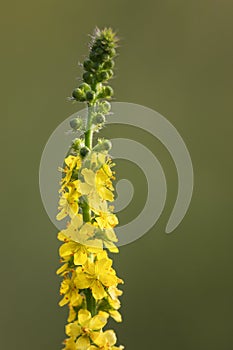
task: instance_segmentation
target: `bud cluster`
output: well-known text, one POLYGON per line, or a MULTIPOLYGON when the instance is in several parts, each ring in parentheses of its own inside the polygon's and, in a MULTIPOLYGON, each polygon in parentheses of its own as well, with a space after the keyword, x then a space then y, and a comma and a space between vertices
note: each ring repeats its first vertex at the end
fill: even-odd
POLYGON ((90 44, 90 48, 89 57, 85 60, 83 64, 84 72, 82 78, 83 82, 79 86, 73 90, 72 96, 73 100, 81 102, 86 102, 92 105, 97 101, 101 99, 110 99, 113 95, 113 90, 111 86, 107 84, 109 80, 113 77, 114 60, 116 53, 117 39, 114 33, 111 28, 106 28, 102 30, 96 29, 93 36, 90 44))

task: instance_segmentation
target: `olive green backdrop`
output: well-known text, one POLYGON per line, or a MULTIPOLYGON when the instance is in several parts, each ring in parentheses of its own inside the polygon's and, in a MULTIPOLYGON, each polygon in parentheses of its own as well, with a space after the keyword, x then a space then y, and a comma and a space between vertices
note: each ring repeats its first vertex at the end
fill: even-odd
MULTIPOLYGON (((87 35, 96 26, 114 26, 121 38, 120 54, 117 60, 116 77, 113 81, 116 100, 141 104, 156 110, 166 117, 180 132, 191 154, 195 176, 195 190, 189 211, 180 226, 170 236, 163 233, 177 194, 177 176, 173 161, 164 147, 151 136, 142 131, 124 127, 104 130, 106 136, 130 136, 150 148, 160 161, 167 176, 168 196, 165 210, 154 228, 135 243, 122 247, 120 254, 115 257, 115 268, 125 281, 122 311, 124 316, 123 324, 111 324, 117 331, 120 344, 125 344, 127 349, 192 350, 229 350, 233 348, 233 273, 232 200, 232 92, 233 72, 232 65, 233 3, 228 0, 199 0, 111 1, 46 0, 36 1, 23 0, 3 3, 1 7, 1 68, 1 243, 0 247, 1 269, 1 290, 0 337, 1 349, 60 350, 64 334, 66 311, 58 307, 60 279, 54 274, 58 264, 56 229, 51 223, 41 203, 38 181, 38 168, 44 145, 57 125, 82 106, 69 104, 65 99, 76 85, 81 72, 77 65, 87 53, 87 35)), ((146 187, 144 175, 133 165, 120 162, 117 166, 119 177, 131 178, 135 185, 135 201, 120 216, 122 223, 138 214, 146 198, 146 187)))

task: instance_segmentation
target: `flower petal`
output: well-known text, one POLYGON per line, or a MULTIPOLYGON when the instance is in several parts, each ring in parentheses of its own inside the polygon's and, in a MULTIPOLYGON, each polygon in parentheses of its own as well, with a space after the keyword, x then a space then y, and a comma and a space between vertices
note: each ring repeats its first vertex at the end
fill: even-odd
POLYGON ((79 350, 88 350, 88 349, 90 345, 90 339, 86 336, 82 336, 78 338, 76 342, 76 349, 79 350))
POLYGON ((78 321, 82 326, 86 324, 85 323, 91 319, 91 314, 88 310, 82 309, 80 311, 79 309, 78 316, 78 321))
POLYGON ((92 283, 92 287, 91 287, 94 298, 97 300, 104 298, 106 295, 106 293, 102 284, 100 281, 97 280, 92 283))

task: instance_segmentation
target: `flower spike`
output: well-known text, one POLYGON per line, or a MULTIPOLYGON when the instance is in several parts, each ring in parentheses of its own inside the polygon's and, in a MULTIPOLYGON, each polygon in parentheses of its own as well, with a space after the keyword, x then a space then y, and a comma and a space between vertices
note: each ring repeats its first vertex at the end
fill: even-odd
POLYGON ((81 117, 76 117, 70 121, 71 132, 84 131, 83 136, 73 140, 63 164, 59 194, 60 192, 57 220, 67 219, 67 227, 58 233, 58 238, 62 243, 59 249, 59 253, 62 265, 56 272, 63 278, 60 289, 61 299, 59 303, 60 307, 68 304, 69 312, 66 328, 65 327, 67 337, 64 342, 64 350, 98 350, 122 350, 124 346, 116 346, 117 338, 113 330, 104 330, 110 316, 117 322, 122 322, 122 317, 119 311, 120 305, 119 297, 122 293, 117 286, 123 282, 117 275, 112 265, 112 261, 108 255, 108 251, 115 253, 119 251, 116 246, 117 238, 113 228, 119 223, 110 203, 114 200, 114 189, 113 182, 115 175, 113 170, 114 164, 109 154, 111 143, 108 139, 98 139, 95 145, 93 145, 93 134, 101 129, 105 125, 106 117, 110 115, 111 107, 110 101, 113 95, 113 90, 108 81, 112 78, 118 40, 111 28, 100 29, 96 28, 89 44, 89 55, 82 65, 84 71, 81 84, 73 90, 70 100, 85 103, 87 107, 87 118, 84 122, 81 117))

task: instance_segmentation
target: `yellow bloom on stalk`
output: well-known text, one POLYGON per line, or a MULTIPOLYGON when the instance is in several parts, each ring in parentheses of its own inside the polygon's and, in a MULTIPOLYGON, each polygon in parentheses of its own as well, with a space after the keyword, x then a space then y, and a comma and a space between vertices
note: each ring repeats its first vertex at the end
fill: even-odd
MULTIPOLYGON (((95 247, 88 246, 78 243, 74 241, 69 241, 65 243, 59 248, 59 254, 63 262, 67 262, 70 261, 71 257, 73 257, 73 262, 76 266, 85 264, 87 260, 90 253, 98 253, 100 249, 95 247)), ((64 271, 59 271, 60 269, 57 272, 58 274, 62 272, 64 271)), ((94 241, 94 245, 96 241, 100 242, 98 241, 100 240, 94 240, 94 241)), ((64 264, 65 267, 69 264, 64 264)))
POLYGON ((116 275, 115 271, 112 267, 112 260, 108 258, 105 258, 92 262, 88 260, 84 266, 77 268, 77 277, 76 284, 79 289, 90 288, 95 299, 98 300, 104 298, 107 294, 105 289, 109 288, 111 286, 116 285, 121 281, 116 275))
POLYGON ((104 169, 106 168, 110 170, 111 171, 108 165, 104 164, 105 165, 95 172, 93 170, 89 169, 86 168, 82 169, 81 174, 83 175, 85 183, 84 181, 80 185, 80 192, 84 195, 93 196, 96 191, 99 196, 101 201, 102 200, 112 201, 114 200, 114 196, 112 192, 114 189, 112 185, 111 178, 111 176, 107 175, 111 173, 107 174, 104 169))
POLYGON ((73 272, 73 276, 71 278, 67 277, 62 281, 60 290, 60 294, 64 296, 62 300, 59 303, 60 306, 63 306, 69 303, 73 306, 78 306, 82 304, 83 300, 83 298, 81 294, 79 294, 79 292, 77 288, 75 283, 75 279, 76 277, 74 273, 73 272))
POLYGON ((98 348, 102 350, 119 349, 123 349, 123 347, 116 347, 114 346, 117 340, 116 336, 113 330, 107 330, 107 331, 99 333, 95 340, 95 344, 99 347, 92 346, 94 347, 90 349, 98 349, 98 348))
POLYGON ((114 196, 112 192, 113 190, 114 192, 114 188, 111 180, 114 179, 112 170, 111 169, 109 165, 105 163, 96 173, 96 184, 97 190, 100 196, 103 200, 113 201, 114 200, 114 196))
POLYGON ((57 220, 61 220, 65 218, 68 214, 71 217, 77 214, 79 208, 78 204, 78 200, 81 194, 79 191, 79 180, 75 180, 77 181, 70 182, 66 187, 66 189, 62 189, 61 196, 59 200, 59 205, 58 209, 60 210, 56 217, 57 220))
POLYGON ((64 169, 59 169, 66 175, 62 178, 61 182, 62 188, 67 185, 70 181, 74 170, 79 170, 81 166, 82 162, 81 158, 82 157, 78 156, 69 155, 69 156, 65 158, 64 162, 66 166, 65 167, 64 169))
POLYGON ((98 215, 95 219, 98 224, 98 225, 102 230, 105 229, 109 229, 113 228, 118 224, 118 220, 115 214, 112 213, 108 211, 104 212, 100 211, 96 211, 94 212, 98 215))
POLYGON ((81 214, 77 214, 77 215, 72 217, 70 222, 67 224, 67 228, 61 231, 62 236, 69 240, 79 243, 79 250, 80 249, 87 252, 87 248, 89 251, 94 253, 99 251, 97 250, 103 248, 103 243, 101 239, 96 239, 95 236, 96 226, 90 223, 90 222, 85 223, 84 224, 83 219, 81 214), (82 246, 81 248, 80 246, 81 244, 82 246))
MULTIPOLYGON (((82 308, 78 313, 78 320, 74 322, 67 325, 66 328, 66 333, 72 340, 75 345, 75 349, 85 350, 89 349, 91 345, 95 340, 95 339, 99 337, 101 329, 106 325, 109 316, 107 313, 100 311, 96 316, 92 317, 90 312, 82 308)), ((67 350, 69 349, 69 343, 65 342, 67 350)))

